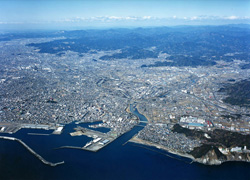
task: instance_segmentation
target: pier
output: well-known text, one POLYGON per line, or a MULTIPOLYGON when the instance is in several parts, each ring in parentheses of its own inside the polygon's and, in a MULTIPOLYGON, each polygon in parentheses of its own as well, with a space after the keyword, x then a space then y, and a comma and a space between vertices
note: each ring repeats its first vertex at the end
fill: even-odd
POLYGON ((47 134, 37 133, 28 133, 28 135, 36 135, 49 136, 51 134, 47 134))
POLYGON ((89 151, 93 152, 97 152, 98 151, 112 142, 120 136, 121 135, 118 135, 114 132, 104 133, 97 131, 92 130, 87 128, 79 127, 75 128, 76 131, 69 134, 72 136, 79 136, 84 135, 93 138, 93 140, 92 140, 85 145, 84 147, 79 147, 65 146, 59 147, 62 148, 67 148, 80 149, 89 151))
POLYGON ((2 136, 0 136, 0 139, 3 139, 15 141, 19 142, 21 144, 35 156, 42 162, 47 165, 52 166, 53 166, 53 167, 64 163, 64 161, 56 163, 53 163, 46 160, 38 154, 33 150, 25 143, 21 140, 14 137, 2 136))

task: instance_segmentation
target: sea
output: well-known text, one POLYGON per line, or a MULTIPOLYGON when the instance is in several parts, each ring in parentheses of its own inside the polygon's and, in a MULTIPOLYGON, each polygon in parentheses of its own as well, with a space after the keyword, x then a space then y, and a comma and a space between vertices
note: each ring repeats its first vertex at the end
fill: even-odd
MULTIPOLYGON (((189 159, 173 155, 163 150, 130 142, 125 143, 130 139, 144 127, 137 126, 114 141, 104 148, 97 152, 92 152, 76 149, 57 149, 61 146, 76 146, 83 147, 91 138, 84 136, 71 137, 69 133, 74 131, 74 128, 79 125, 87 128, 90 123, 78 124, 77 126, 74 122, 65 126, 62 135, 29 135, 32 133, 51 134, 53 130, 26 129, 22 129, 14 134, 1 134, 4 135, 19 138, 45 159, 54 163, 64 161, 64 164, 53 167, 44 164, 19 143, 15 141, 0 139, 0 180, 19 179, 50 180, 73 180, 77 179, 86 180, 169 180, 173 179, 188 180, 238 180, 245 180, 250 179, 250 163, 242 162, 228 162, 215 166, 209 166, 193 162, 189 159)), ((95 129, 107 133, 107 128, 95 129)))

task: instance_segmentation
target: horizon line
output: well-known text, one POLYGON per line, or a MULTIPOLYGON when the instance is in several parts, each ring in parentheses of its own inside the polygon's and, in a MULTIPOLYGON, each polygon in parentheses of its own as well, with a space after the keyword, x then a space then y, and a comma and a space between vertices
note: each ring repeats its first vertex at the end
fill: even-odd
POLYGON ((250 23, 229 23, 227 24, 201 24, 199 25, 189 24, 169 25, 158 25, 132 26, 109 26, 90 26, 80 27, 62 28, 57 27, 55 28, 51 27, 43 28, 22 28, 24 29, 11 28, 1 29, 1 23, 0 26, 0 32, 10 31, 15 32, 35 31, 68 31, 87 30, 99 30, 118 29, 136 29, 141 28, 145 29, 154 28, 165 28, 170 27, 168 28, 183 27, 201 27, 212 26, 216 27, 223 26, 249 26, 250 29, 250 23))

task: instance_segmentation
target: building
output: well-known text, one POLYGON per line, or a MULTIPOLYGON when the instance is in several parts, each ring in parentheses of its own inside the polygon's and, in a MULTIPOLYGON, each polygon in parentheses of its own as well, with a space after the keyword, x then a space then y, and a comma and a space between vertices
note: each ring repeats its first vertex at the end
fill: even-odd
POLYGON ((109 141, 110 140, 106 139, 101 142, 99 142, 99 144, 104 145, 108 143, 109 141))

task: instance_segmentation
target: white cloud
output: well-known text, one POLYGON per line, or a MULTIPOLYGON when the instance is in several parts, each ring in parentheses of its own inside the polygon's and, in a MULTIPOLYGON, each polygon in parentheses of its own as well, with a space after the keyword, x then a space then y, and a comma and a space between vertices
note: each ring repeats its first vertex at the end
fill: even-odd
POLYGON ((0 24, 7 24, 5 25, 10 24, 25 24, 25 22, 0 22, 0 24))
POLYGON ((178 20, 191 21, 210 20, 250 20, 250 17, 246 17, 230 16, 209 16, 205 15, 188 17, 178 17, 175 15, 171 17, 162 17, 144 16, 140 16, 142 17, 136 16, 104 16, 84 17, 77 17, 65 19, 56 22, 70 22, 74 23, 87 22, 95 22, 93 21, 99 22, 97 21, 103 22, 107 22, 126 21, 145 21, 156 20, 160 21, 169 20, 178 20))
POLYGON ((236 15, 228 16, 211 16, 205 15, 186 17, 188 16, 182 17, 178 17, 175 15, 172 16, 166 17, 143 16, 104 16, 82 17, 75 17, 52 21, 45 21, 23 22, 8 22, 0 21, 1 26, 2 25, 7 24, 43 24, 64 23, 80 24, 89 23, 114 23, 118 22, 122 23, 124 22, 128 23, 130 22, 132 23, 136 21, 145 23, 148 22, 166 23, 168 23, 172 21, 180 23, 185 23, 191 21, 195 23, 196 22, 213 22, 217 21, 226 22, 232 21, 233 22, 239 22, 250 23, 250 17, 244 16, 245 17, 234 16, 236 15))
POLYGON ((233 20, 240 19, 239 17, 235 16, 227 16, 229 17, 225 17, 225 19, 233 20))
POLYGON ((144 16, 140 17, 134 16, 95 16, 93 17, 76 17, 64 19, 57 21, 60 22, 70 22, 75 23, 73 22, 78 22, 101 21, 103 22, 108 21, 106 22, 115 21, 141 21, 145 20, 160 19, 155 17, 149 16, 144 16))
POLYGON ((199 18, 196 16, 194 16, 189 19, 191 20, 197 20, 199 18))
POLYGON ((129 17, 121 18, 123 20, 139 20, 138 17, 133 17, 127 16, 129 17))
POLYGON ((152 17, 150 16, 143 16, 142 19, 152 19, 152 17))
POLYGON ((231 15, 233 16, 226 16, 221 19, 232 20, 250 20, 250 17, 246 16, 242 17, 231 15))
POLYGON ((190 20, 194 21, 199 20, 250 20, 250 17, 244 16, 246 17, 233 16, 235 15, 229 16, 212 16, 202 15, 200 16, 184 17, 178 17, 178 18, 175 16, 172 17, 172 19, 177 19, 188 20, 186 21, 190 20))
MULTIPOLYGON (((119 20, 123 19, 123 17, 111 16, 109 17, 106 18, 108 19, 110 19, 113 20, 111 19, 115 20, 119 20)), ((104 18, 105 18, 105 17, 104 16, 104 18)))

